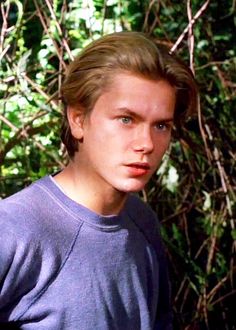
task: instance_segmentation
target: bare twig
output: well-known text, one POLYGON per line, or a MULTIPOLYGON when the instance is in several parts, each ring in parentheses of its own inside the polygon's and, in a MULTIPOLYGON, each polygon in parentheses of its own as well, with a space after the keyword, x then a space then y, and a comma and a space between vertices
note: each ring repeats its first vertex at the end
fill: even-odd
POLYGON ((213 258, 215 253, 215 249, 217 236, 217 232, 218 226, 216 222, 218 220, 216 219, 215 218, 214 212, 211 216, 212 218, 212 233, 210 241, 210 246, 208 252, 208 258, 207 260, 206 271, 208 275, 211 271, 213 258))
POLYGON ((33 0, 36 8, 37 8, 37 12, 43 27, 45 31, 50 38, 53 44, 58 57, 63 66, 64 70, 66 67, 66 63, 65 63, 61 54, 61 51, 58 46, 56 42, 48 28, 47 23, 49 24, 50 20, 51 19, 44 18, 46 17, 46 13, 44 11, 42 14, 42 11, 39 6, 36 0, 33 0))
MULTIPOLYGON (((53 155, 49 153, 45 147, 38 141, 37 142, 34 138, 34 144, 42 151, 46 152, 50 157, 54 159, 54 160, 60 167, 64 167, 64 164, 60 161, 53 155)), ((0 114, 0 120, 1 120, 7 125, 15 132, 18 134, 19 130, 13 123, 6 118, 0 114)), ((28 138, 29 136, 25 127, 20 129, 20 135, 24 137, 24 138, 28 138)))
MULTIPOLYGON (((217 147, 214 144, 213 155, 214 159, 216 163, 220 177, 222 187, 225 194, 226 202, 229 214, 232 216, 232 209, 230 199, 228 193, 228 188, 226 183, 227 177, 226 173, 220 161, 220 153, 217 147), (226 177, 226 181, 225 179, 226 177)), ((205 128, 208 135, 210 141, 213 142, 213 138, 210 128, 207 124, 205 124, 205 128)))
POLYGON ((210 0, 207 0, 198 11, 194 16, 177 40, 175 43, 172 47, 170 51, 170 53, 171 53, 175 52, 179 45, 181 43, 185 36, 188 32, 190 28, 191 27, 195 24, 197 19, 202 15, 207 8, 210 2, 210 0))
POLYGON ((190 67, 193 73, 195 73, 194 66, 194 55, 193 57, 194 49, 194 36, 193 32, 192 15, 191 4, 191 0, 187 0, 187 11, 189 23, 188 36, 188 43, 190 58, 190 67))
POLYGON ((148 24, 148 20, 151 10, 153 6, 157 1, 158 0, 151 0, 149 3, 148 7, 145 14, 145 17, 143 25, 143 30, 146 31, 147 29, 148 24))
POLYGON ((7 45, 4 50, 4 44, 5 36, 8 31, 7 24, 7 20, 9 13, 10 8, 10 4, 8 1, 6 5, 7 6, 5 11, 4 6, 5 6, 2 2, 1 5, 2 22, 2 26, 0 34, 0 62, 4 55, 6 54, 10 47, 10 45, 7 45))
POLYGON ((198 119, 199 127, 203 141, 207 157, 209 165, 211 165, 211 162, 212 158, 210 150, 207 143, 207 140, 204 128, 203 127, 203 119, 201 110, 200 97, 198 100, 198 106, 197 110, 198 114, 198 119))
MULTIPOLYGON (((212 300, 215 295, 218 291, 226 282, 230 277, 230 273, 229 272, 226 276, 221 279, 207 295, 208 304, 209 302, 210 304, 212 300)), ((236 269, 236 265, 233 270, 235 273, 236 269)))
POLYGON ((233 295, 236 295, 236 290, 232 290, 232 291, 228 293, 223 296, 222 296, 213 302, 212 301, 211 306, 213 306, 221 302, 227 298, 233 295))
POLYGON ((48 7, 53 20, 54 20, 56 27, 60 36, 61 36, 61 40, 60 40, 62 44, 65 48, 65 49, 69 56, 72 61, 74 58, 72 54, 68 44, 66 40, 63 36, 63 33, 60 25, 56 17, 56 15, 51 4, 49 0, 45 0, 46 3, 48 7))
POLYGON ((189 237, 188 228, 188 223, 186 215, 186 213, 183 214, 184 225, 184 229, 186 240, 188 246, 188 250, 187 253, 189 256, 190 258, 191 254, 191 241, 189 237))
POLYGON ((223 60, 225 61, 211 61, 205 64, 195 68, 197 69, 195 70, 202 70, 206 68, 212 66, 216 66, 217 64, 217 66, 231 63, 232 62, 236 59, 233 58, 229 58, 227 59, 223 60))
POLYGON ((47 101, 51 103, 55 110, 59 109, 58 108, 57 103, 53 100, 51 96, 50 96, 42 90, 42 88, 38 85, 31 79, 25 74, 24 73, 24 78, 36 91, 44 97, 47 101))
POLYGON ((4 42, 5 34, 7 30, 7 19, 9 11, 10 6, 9 2, 6 9, 6 11, 5 12, 4 5, 5 4, 1 3, 1 7, 2 21, 3 19, 2 26, 0 36, 0 52, 2 52, 4 47, 4 42))
POLYGON ((185 276, 181 283, 177 293, 174 299, 175 303, 177 302, 182 291, 184 287, 187 282, 187 276, 185 276))

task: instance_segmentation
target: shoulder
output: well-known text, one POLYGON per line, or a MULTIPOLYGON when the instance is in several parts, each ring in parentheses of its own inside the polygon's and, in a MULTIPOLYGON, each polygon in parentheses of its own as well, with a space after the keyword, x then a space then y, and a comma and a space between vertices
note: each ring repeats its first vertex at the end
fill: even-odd
POLYGON ((51 187, 53 185, 49 176, 46 176, 32 183, 32 184, 18 192, 4 199, 0 200, 0 227, 7 227, 12 233, 15 229, 15 234, 19 230, 24 238, 26 228, 28 232, 37 233, 38 230, 42 230, 41 226, 47 226, 44 228, 45 234, 54 224, 52 219, 59 219, 58 215, 60 214, 56 202, 56 194, 51 187))
POLYGON ((62 244, 65 245, 73 239, 77 226, 76 222, 69 221, 69 217, 64 213, 63 208, 56 203, 56 195, 50 190, 50 179, 46 177, 37 181, 21 191, 5 199, 0 201, 0 230, 3 235, 12 237, 9 241, 14 242, 13 237, 21 244, 31 244, 33 247, 38 241, 40 245, 53 247, 56 249, 58 245, 62 244))
POLYGON ((7 198, 0 201, 0 228, 6 228, 9 232, 17 234, 17 231, 23 238, 25 235, 25 230, 31 228, 33 232, 34 225, 37 225, 37 218, 42 208, 45 203, 45 199, 40 192, 37 186, 34 182, 29 187, 25 188, 19 192, 7 198))
MULTIPOLYGON (((28 196, 28 190, 32 188, 27 188, 10 197, 0 201, 0 229, 2 238, 0 241, 0 285, 2 288, 0 299, 0 310, 9 304, 10 304, 13 299, 17 299, 19 293, 29 290, 29 288, 34 286, 33 278, 37 278, 40 270, 40 262, 41 258, 39 241, 37 235, 34 231, 30 216, 28 196), (29 268, 32 275, 29 277, 27 274, 29 268)), ((0 311, 0 319, 3 317, 0 311)))
POLYGON ((0 200, 0 210, 7 209, 7 207, 11 206, 11 209, 19 208, 28 209, 29 206, 33 207, 38 205, 37 202, 41 200, 39 199, 44 199, 44 195, 43 190, 41 186, 45 185, 46 187, 49 181, 49 177, 45 177, 43 178, 38 180, 32 183, 32 184, 18 192, 4 199, 0 200))
POLYGON ((40 241, 43 236, 44 229, 42 224, 39 220, 40 209, 43 205, 42 200, 38 196, 36 184, 31 184, 30 186, 11 196, 0 201, 0 226, 1 236, 5 238, 0 240, 1 257, 2 261, 11 263, 19 257, 19 262, 23 263, 23 259, 27 256, 27 258, 34 259, 34 256, 37 255, 40 247, 40 241))
POLYGON ((55 225, 57 224, 59 228, 60 219, 65 218, 62 214, 62 210, 57 203, 57 197, 51 186, 53 186, 49 177, 45 177, 34 182, 30 186, 11 196, 0 201, 0 227, 4 226, 16 232, 19 231, 23 238, 26 232, 30 232, 37 235, 40 233, 47 235, 47 233, 55 232, 55 225))
POLYGON ((48 249, 66 249, 72 240, 75 238, 77 230, 79 230, 81 223, 73 218, 67 211, 63 205, 58 202, 57 195, 57 191, 54 187, 52 181, 49 177, 44 177, 21 191, 5 199, 0 201, 0 232, 15 237, 16 240, 22 244, 28 244, 32 241, 32 245, 36 245, 38 241, 40 245, 48 249))
POLYGON ((129 214, 132 218, 138 219, 141 222, 155 227, 160 225, 156 214, 151 208, 148 204, 141 200, 138 196, 134 195, 130 195, 128 199, 127 205, 127 209, 129 214))
POLYGON ((163 258, 165 251, 160 231, 160 224, 156 215, 149 205, 144 202, 139 198, 137 196, 131 195, 128 200, 127 207, 127 212, 129 216, 143 234, 147 240, 154 248, 157 254, 158 258, 163 258))
POLYGON ((132 195, 128 200, 128 212, 130 217, 133 221, 139 228, 154 249, 159 263, 159 299, 160 303, 157 308, 157 318, 156 322, 155 329, 172 329, 171 323, 172 321, 172 313, 170 295, 170 287, 166 254, 165 247, 164 247, 160 232, 160 225, 156 215, 150 207, 145 203, 137 197, 132 195))
MULTIPOLYGON (((78 227, 69 224, 65 216, 53 202, 53 198, 49 199, 50 190, 47 184, 41 184, 41 179, 35 183, 10 197, 0 201, 0 230, 2 239, 0 239, 0 285, 3 289, 0 296, 0 312, 2 306, 6 306, 10 302, 17 298, 17 295, 23 295, 31 291, 37 294, 41 291, 50 280, 57 273, 69 254, 77 233, 78 227)), ((47 179, 43 178, 43 183, 47 179)))
MULTIPOLYGON (((17 209, 28 209, 29 206, 34 206, 36 201, 40 198, 40 195, 37 183, 44 180, 42 179, 40 179, 27 187, 16 193, 4 199, 0 200, 0 210, 1 212, 5 210, 8 213, 17 209)), ((43 179, 45 180, 46 178, 43 179)))

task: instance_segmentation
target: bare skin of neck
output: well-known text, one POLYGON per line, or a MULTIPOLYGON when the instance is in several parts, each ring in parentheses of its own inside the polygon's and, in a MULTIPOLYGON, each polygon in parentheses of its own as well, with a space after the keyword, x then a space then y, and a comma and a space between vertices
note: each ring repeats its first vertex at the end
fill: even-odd
POLYGON ((127 194, 123 192, 118 191, 111 187, 104 185, 104 182, 99 184, 97 177, 95 181, 94 178, 86 169, 86 166, 84 166, 75 159, 70 161, 66 168, 54 177, 55 180, 69 198, 80 204, 101 215, 114 215, 119 214, 123 207, 127 198, 127 194))

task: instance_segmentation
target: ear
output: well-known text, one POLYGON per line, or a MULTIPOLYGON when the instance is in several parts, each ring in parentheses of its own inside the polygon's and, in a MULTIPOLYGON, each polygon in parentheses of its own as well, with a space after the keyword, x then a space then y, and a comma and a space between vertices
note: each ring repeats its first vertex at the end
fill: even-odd
POLYGON ((67 109, 67 116, 71 131, 72 136, 79 140, 81 140, 83 137, 83 126, 84 118, 85 116, 83 111, 82 110, 75 107, 73 107, 69 106, 67 109))

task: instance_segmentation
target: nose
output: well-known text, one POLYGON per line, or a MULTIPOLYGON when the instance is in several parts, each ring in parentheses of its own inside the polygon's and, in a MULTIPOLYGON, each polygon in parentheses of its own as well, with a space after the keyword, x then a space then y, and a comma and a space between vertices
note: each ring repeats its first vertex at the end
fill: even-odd
POLYGON ((154 144, 152 134, 150 127, 142 127, 141 129, 137 130, 136 135, 133 146, 135 151, 138 152, 145 154, 151 153, 152 152, 154 148, 154 144))

